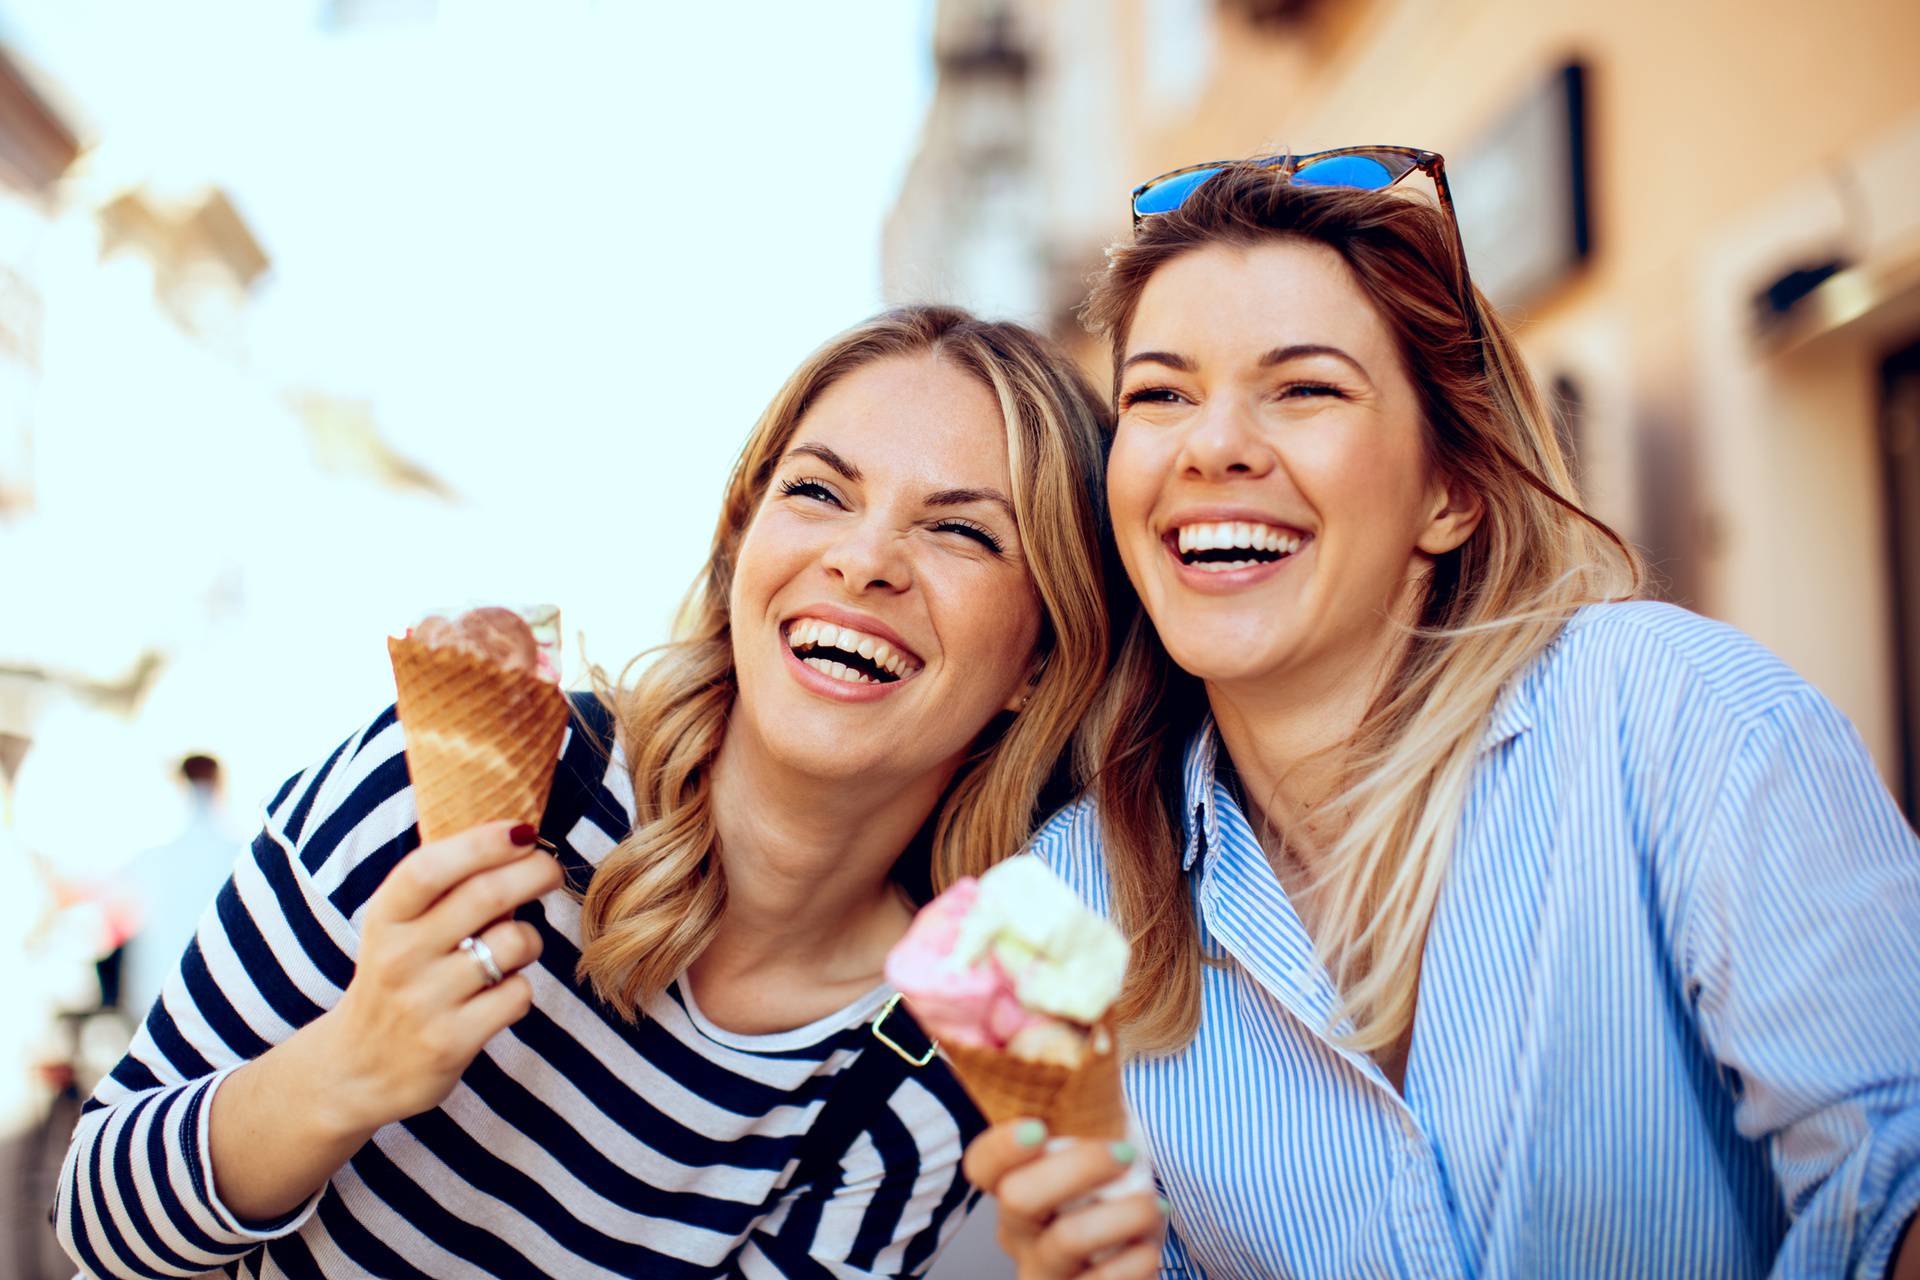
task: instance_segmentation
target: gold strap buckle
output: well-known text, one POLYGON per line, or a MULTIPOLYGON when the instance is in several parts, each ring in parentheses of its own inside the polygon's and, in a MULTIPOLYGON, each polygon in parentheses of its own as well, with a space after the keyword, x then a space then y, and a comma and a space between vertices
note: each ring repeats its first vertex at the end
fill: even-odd
POLYGON ((884 1031, 883 1025, 888 1017, 892 1014, 903 997, 902 993, 895 992, 871 1023, 872 1034, 898 1056, 917 1068, 926 1066, 938 1052, 938 1045, 929 1038, 929 1048, 922 1054, 917 1056, 910 1053, 884 1031))

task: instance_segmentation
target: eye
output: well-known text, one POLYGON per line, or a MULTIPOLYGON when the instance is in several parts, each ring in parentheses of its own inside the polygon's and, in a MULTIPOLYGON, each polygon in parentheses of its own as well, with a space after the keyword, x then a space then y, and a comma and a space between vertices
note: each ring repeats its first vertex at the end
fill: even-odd
POLYGON ((954 533, 973 539, 996 555, 1001 553, 1003 549, 1001 542, 992 532, 983 526, 968 521, 956 519, 944 520, 933 526, 936 531, 954 533))
POLYGON ((1146 386, 1129 390, 1121 396, 1120 407, 1123 411, 1140 403, 1165 404, 1177 403, 1185 399, 1181 393, 1167 386, 1146 386))
POLYGON ((785 496, 805 498, 838 506, 843 505, 838 498, 828 487, 816 480, 804 478, 785 480, 780 486, 780 493, 785 496))
POLYGON ((1307 381, 1290 383, 1280 389, 1279 396, 1284 399, 1330 397, 1341 399, 1348 398, 1345 391, 1331 384, 1307 381))

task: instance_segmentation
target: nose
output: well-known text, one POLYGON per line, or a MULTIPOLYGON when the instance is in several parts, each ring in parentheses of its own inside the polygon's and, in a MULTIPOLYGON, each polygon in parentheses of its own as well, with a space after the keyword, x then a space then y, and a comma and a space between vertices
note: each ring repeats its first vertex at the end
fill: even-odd
POLYGON ((823 557, 823 565, 849 592, 856 595, 868 592, 900 592, 911 586, 912 576, 902 534, 874 516, 849 523, 827 549, 823 557))
POLYGON ((1178 463, 1181 473, 1189 478, 1219 483, 1236 478, 1257 479, 1270 474, 1278 464, 1277 454, 1245 405, 1230 397, 1216 397, 1202 408, 1182 440, 1178 463))

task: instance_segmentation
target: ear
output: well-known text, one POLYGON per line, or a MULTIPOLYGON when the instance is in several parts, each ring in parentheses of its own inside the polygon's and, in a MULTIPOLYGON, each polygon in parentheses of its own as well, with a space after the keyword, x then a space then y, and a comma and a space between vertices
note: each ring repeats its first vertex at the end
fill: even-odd
POLYGON ((1438 475, 1428 494, 1427 521, 1416 542, 1417 549, 1429 556, 1438 556, 1458 548, 1473 534, 1484 515, 1484 504, 1479 494, 1452 477, 1438 475))
POLYGON ((1045 667, 1046 658, 1037 654, 1030 663, 1026 678, 1014 690, 1004 705, 1003 710, 1009 713, 1018 714, 1023 711, 1038 685, 1045 667))

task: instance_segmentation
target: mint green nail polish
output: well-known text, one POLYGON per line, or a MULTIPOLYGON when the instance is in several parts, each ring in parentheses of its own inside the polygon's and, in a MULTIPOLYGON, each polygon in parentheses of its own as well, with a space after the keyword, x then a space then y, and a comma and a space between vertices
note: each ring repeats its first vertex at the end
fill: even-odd
POLYGON ((1116 1163, 1123 1165, 1130 1165, 1136 1157, 1136 1149, 1132 1143, 1123 1140, 1113 1143, 1110 1148, 1111 1154, 1116 1163))
POLYGON ((1170 1217, 1172 1207, 1170 1201, 1164 1196, 1160 1196, 1156 1198, 1156 1203, 1159 1210, 1163 1217, 1170 1217))
POLYGON ((1014 1134, 1015 1142, 1023 1147, 1031 1148, 1041 1145, 1047 1137, 1047 1128, 1040 1120, 1026 1120, 1017 1125, 1014 1134))

